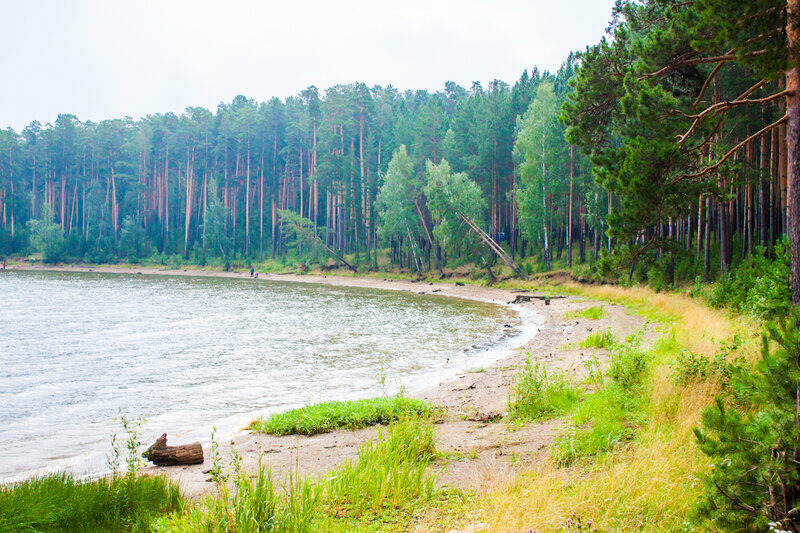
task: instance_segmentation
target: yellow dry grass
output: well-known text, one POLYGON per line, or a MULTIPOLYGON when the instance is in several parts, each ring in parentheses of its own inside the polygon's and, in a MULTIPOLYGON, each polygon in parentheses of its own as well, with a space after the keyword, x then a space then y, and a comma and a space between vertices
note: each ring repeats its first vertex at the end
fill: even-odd
MULTIPOLYGON (((600 531, 687 531, 692 507, 702 494, 698 477, 707 467, 707 462, 695 445, 693 434, 703 408, 710 404, 719 386, 712 381, 678 385, 670 376, 670 361, 659 360, 654 370, 650 388, 649 417, 633 442, 603 457, 566 469, 560 469, 544 459, 512 483, 484 494, 479 521, 487 524, 490 531, 593 531, 595 527, 600 531)), ((589 298, 625 305, 646 317, 663 323, 682 348, 711 357, 718 352, 721 343, 737 333, 746 335, 744 353, 755 354, 757 324, 744 318, 734 318, 723 311, 713 309, 685 295, 670 293, 657 293, 647 288, 627 288, 616 286, 588 286, 568 284, 557 287, 559 291, 580 294, 589 298)))

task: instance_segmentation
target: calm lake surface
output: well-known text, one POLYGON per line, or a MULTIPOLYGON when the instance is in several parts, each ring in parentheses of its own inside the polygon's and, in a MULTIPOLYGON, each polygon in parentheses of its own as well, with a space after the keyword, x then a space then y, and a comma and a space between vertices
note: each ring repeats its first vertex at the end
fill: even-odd
POLYGON ((488 364, 531 335, 530 326, 521 327, 521 312, 482 302, 390 291, 244 279, 49 272, 2 272, 0 280, 0 480, 38 472, 67 469, 79 474, 103 472, 112 434, 124 435, 114 420, 121 409, 128 418, 146 417, 142 438, 148 444, 165 431, 172 442, 209 441, 212 426, 223 439, 244 426, 252 417, 312 402, 373 396, 405 387, 408 391, 420 390, 465 369, 488 364))

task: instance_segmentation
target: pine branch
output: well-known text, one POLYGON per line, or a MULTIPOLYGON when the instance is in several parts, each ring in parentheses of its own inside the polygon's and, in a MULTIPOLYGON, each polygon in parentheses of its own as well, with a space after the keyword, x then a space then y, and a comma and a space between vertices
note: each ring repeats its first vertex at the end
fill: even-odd
MULTIPOLYGON (((714 68, 707 78, 703 85, 697 98, 693 104, 691 109, 694 110, 696 109, 703 97, 712 80, 725 64, 724 62, 719 62, 714 68)), ((729 53, 733 52, 732 49, 729 53)))
POLYGON ((681 175, 673 179, 669 185, 675 185, 683 181, 702 177, 719 168, 726 160, 749 142, 758 137, 766 132, 779 126, 788 120, 788 114, 746 138, 727 152, 714 164, 707 167, 700 171, 694 173, 681 175))
POLYGON ((743 105, 757 105, 764 104, 787 96, 792 92, 789 90, 785 90, 763 98, 753 99, 739 99, 731 101, 725 101, 714 104, 698 114, 694 115, 687 115, 687 118, 694 118, 692 125, 686 133, 678 136, 679 140, 679 145, 682 145, 700 122, 709 115, 716 116, 717 114, 726 112, 731 109, 743 105))
POLYGON ((712 482, 718 490, 733 504, 743 510, 753 513, 757 513, 758 510, 756 508, 744 503, 740 500, 732 497, 726 491, 722 489, 716 481, 712 482))
MULTIPOLYGON (((726 62, 739 59, 738 55, 734 53, 729 53, 719 56, 692 58, 679 61, 663 67, 655 72, 642 75, 637 79, 643 80, 662 76, 682 67, 703 64, 708 64, 722 62, 726 62)), ((744 57, 756 57, 764 54, 767 50, 759 50, 744 54, 744 57)))

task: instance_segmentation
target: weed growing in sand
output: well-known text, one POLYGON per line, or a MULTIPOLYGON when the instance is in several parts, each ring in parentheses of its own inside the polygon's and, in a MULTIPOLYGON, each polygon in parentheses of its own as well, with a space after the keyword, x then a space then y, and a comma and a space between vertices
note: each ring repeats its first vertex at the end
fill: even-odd
POLYGON ((331 431, 337 429, 356 429, 381 424, 387 424, 403 417, 412 416, 429 417, 433 412, 433 408, 428 402, 399 395, 394 397, 366 399, 354 401, 338 401, 321 403, 272 415, 266 419, 258 419, 249 426, 254 431, 278 435, 300 434, 309 435, 331 431))
POLYGON ((212 482, 218 485, 222 485, 228 481, 229 476, 225 471, 222 457, 219 449, 219 445, 215 437, 216 435, 216 427, 212 427, 210 453, 212 464, 212 466, 209 472, 212 482))
POLYGON ((142 467, 143 463, 143 459, 140 450, 142 446, 141 433, 141 428, 147 420, 142 417, 131 419, 125 416, 124 412, 120 409, 114 422, 120 424, 124 433, 126 436, 123 442, 119 441, 116 433, 113 433, 111 439, 111 451, 106 458, 106 465, 110 471, 115 473, 119 471, 124 459, 126 476, 134 477, 142 467))
POLYGON ((566 313, 565 318, 584 318, 588 319, 595 320, 601 319, 606 317, 606 312, 604 306, 601 305, 597 306, 592 306, 586 309, 579 311, 570 312, 566 313))
POLYGON ((432 476, 426 469, 435 455, 432 421, 412 417, 396 420, 379 433, 378 437, 360 445, 358 459, 345 461, 341 466, 318 478, 288 475, 281 484, 276 482, 272 472, 259 463, 258 473, 252 477, 243 471, 240 460, 235 454, 232 459, 233 488, 221 485, 218 493, 183 513, 175 513, 160 520, 152 529, 157 532, 229 531, 246 532, 278 531, 283 532, 381 530, 384 522, 389 530, 398 530, 396 526, 412 519, 415 511, 438 495, 432 476))
POLYGON ((610 348, 614 346, 616 342, 616 339, 611 329, 610 328, 598 331, 591 334, 583 341, 579 343, 579 347, 584 348, 595 348, 599 349, 606 348, 610 348))
POLYGON ((434 479, 426 470, 434 455, 433 423, 419 419, 407 418, 399 420, 380 432, 378 439, 370 439, 359 447, 358 458, 354 461, 348 460, 328 476, 325 493, 327 505, 338 509, 338 514, 360 513, 388 508, 400 508, 411 502, 430 498, 434 489, 434 479))
POLYGON ((579 400, 579 391, 564 372, 556 370, 548 371, 544 365, 538 362, 532 363, 529 356, 524 365, 516 377, 512 389, 509 411, 510 419, 519 421, 543 419, 556 417, 568 411, 579 400))
POLYGON ((633 439, 637 429, 644 421, 649 398, 646 388, 651 364, 655 357, 653 351, 662 349, 662 342, 651 350, 643 349, 641 345, 641 334, 633 334, 623 343, 614 347, 610 352, 608 366, 599 388, 589 394, 577 406, 571 418, 574 429, 560 437, 555 444, 553 456, 558 464, 570 464, 580 457, 593 456, 611 451, 621 443, 633 439))

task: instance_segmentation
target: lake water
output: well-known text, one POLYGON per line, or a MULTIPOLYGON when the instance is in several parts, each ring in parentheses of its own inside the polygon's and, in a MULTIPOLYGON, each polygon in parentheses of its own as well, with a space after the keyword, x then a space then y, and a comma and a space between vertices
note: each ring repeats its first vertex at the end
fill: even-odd
POLYGON ((487 364, 532 335, 519 313, 524 312, 482 302, 400 292, 259 280, 85 273, 3 272, 0 280, 0 480, 64 469, 83 475, 103 472, 112 434, 123 434, 113 420, 121 410, 127 418, 146 417, 142 438, 148 444, 165 431, 173 442, 208 441, 213 426, 222 439, 243 427, 252 417, 318 401, 374 396, 404 388, 412 393, 465 369, 487 364))

